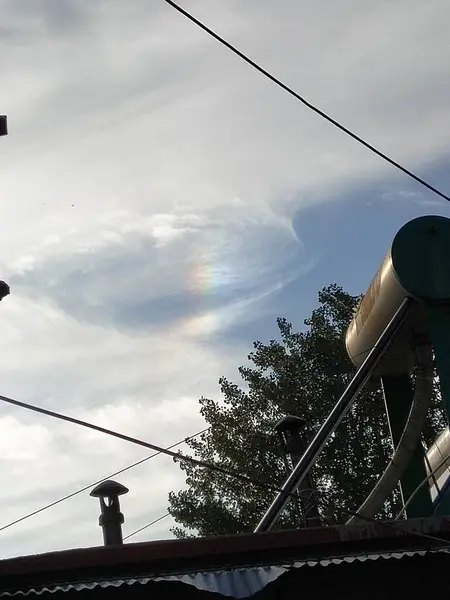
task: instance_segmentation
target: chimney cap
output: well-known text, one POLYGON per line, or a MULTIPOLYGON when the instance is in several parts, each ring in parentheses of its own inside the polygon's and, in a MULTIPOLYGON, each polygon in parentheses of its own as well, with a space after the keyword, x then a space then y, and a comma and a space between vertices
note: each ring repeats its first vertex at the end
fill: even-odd
POLYGON ((108 480, 103 482, 98 485, 90 492, 90 496, 100 498, 107 497, 120 496, 125 494, 129 492, 129 489, 119 483, 112 480, 108 480))
POLYGON ((306 425, 307 421, 300 417, 292 415, 287 415, 279 420, 274 426, 274 430, 279 433, 287 431, 292 432, 299 431, 306 425))
POLYGON ((0 279, 0 301, 5 297, 10 294, 10 288, 8 284, 4 281, 1 281, 0 279))

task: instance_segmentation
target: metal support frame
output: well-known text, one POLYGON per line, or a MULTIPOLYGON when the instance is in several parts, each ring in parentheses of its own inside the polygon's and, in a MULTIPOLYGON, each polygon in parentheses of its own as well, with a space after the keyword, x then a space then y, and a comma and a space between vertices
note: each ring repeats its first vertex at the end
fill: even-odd
MULTIPOLYGON (((408 418, 413 399, 413 392, 409 373, 402 374, 383 376, 381 378, 390 433, 394 449, 398 446, 408 418)), ((424 459, 425 455, 424 448, 419 441, 409 464, 400 481, 402 504, 418 489, 419 489, 407 509, 407 518, 422 518, 433 515, 433 505, 428 486, 419 487, 421 482, 427 477, 424 459)))
MULTIPOLYGON (((318 506, 314 481, 310 472, 306 476, 299 486, 299 497, 306 527, 321 527, 321 519, 318 506)), ((293 470, 300 460, 305 450, 306 445, 303 440, 300 439, 302 446, 298 448, 297 452, 292 453, 292 464, 293 470)))
POLYGON ((440 389, 444 408, 449 426, 450 426, 450 310, 449 306, 429 305, 428 310, 431 339, 435 357, 435 363, 440 384, 440 389))
POLYGON ((269 508, 255 529, 255 533, 268 531, 272 528, 287 502, 289 498, 303 481, 329 439, 351 407, 358 393, 365 384, 378 364, 393 338, 400 329, 407 317, 412 300, 407 298, 402 303, 361 366, 345 390, 328 417, 308 447, 269 508))
MULTIPOLYGON (((303 419, 293 415, 289 415, 279 420, 274 428, 279 437, 284 456, 287 473, 287 477, 292 472, 304 453, 306 446, 306 441, 302 433, 307 421, 303 419)), ((304 480, 300 485, 295 498, 293 498, 296 509, 299 527, 321 527, 321 519, 318 504, 315 484, 311 472, 309 472, 304 480)))
MULTIPOLYGON (((450 309, 448 305, 427 305, 431 340, 435 357, 435 364, 440 385, 440 389, 443 405, 447 420, 448 425, 450 428, 450 309)), ((450 513, 450 491, 445 485, 435 510, 435 514, 448 516, 450 513)))

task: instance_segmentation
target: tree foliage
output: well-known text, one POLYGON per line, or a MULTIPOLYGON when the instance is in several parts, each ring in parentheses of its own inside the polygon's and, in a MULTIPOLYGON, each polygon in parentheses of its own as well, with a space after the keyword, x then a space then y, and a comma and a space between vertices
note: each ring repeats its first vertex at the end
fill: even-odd
MULTIPOLYGON (((200 437, 189 441, 188 445, 199 459, 215 463, 271 485, 281 486, 286 477, 286 471, 273 426, 282 417, 290 413, 307 419, 306 435, 310 440, 328 415, 355 371, 347 355, 344 342, 345 332, 360 297, 350 295, 336 285, 331 285, 319 292, 319 305, 305 322, 305 331, 295 332, 287 319, 277 319, 280 340, 272 340, 267 344, 257 341, 248 357, 249 364, 238 369, 242 382, 241 387, 225 378, 219 379, 223 400, 200 399, 200 410, 210 429, 200 437)), ((344 522, 358 507, 370 491, 389 460, 392 451, 382 395, 378 381, 371 381, 364 389, 314 467, 313 474, 319 493, 321 515, 331 522, 344 522)), ((169 495, 169 512, 180 526, 173 530, 176 536, 181 537, 197 533, 202 536, 251 532, 275 496, 272 490, 245 484, 238 480, 180 461, 180 467, 186 472, 186 489, 169 495)), ((424 434, 429 442, 443 426, 439 398, 435 398, 424 434)), ((297 526, 295 508, 290 502, 277 525, 281 528, 297 526)), ((398 493, 388 498, 384 507, 384 517, 392 516, 398 507, 398 493)))

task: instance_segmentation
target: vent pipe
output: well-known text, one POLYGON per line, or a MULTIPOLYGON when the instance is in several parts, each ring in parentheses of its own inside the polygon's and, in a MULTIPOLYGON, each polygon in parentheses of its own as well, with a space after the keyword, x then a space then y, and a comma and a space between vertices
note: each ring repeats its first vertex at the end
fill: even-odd
POLYGON ((99 517, 99 524, 102 528, 104 543, 105 546, 118 545, 123 544, 122 525, 124 522, 124 516, 120 509, 119 496, 126 494, 129 490, 124 486, 112 480, 108 480, 101 483, 90 492, 90 496, 99 498, 101 513, 99 517))
MULTIPOLYGON (((306 424, 305 420, 297 416, 289 415, 279 421, 274 428, 279 437, 282 448, 285 455, 289 470, 288 476, 292 472, 304 453, 306 448, 306 442, 301 433, 306 424)), ((316 497, 316 490, 313 478, 309 472, 299 488, 299 499, 305 527, 321 527, 321 520, 316 497)))
POLYGON ((7 116, 5 115, 0 115, 0 136, 4 136, 8 134, 7 121, 7 116))

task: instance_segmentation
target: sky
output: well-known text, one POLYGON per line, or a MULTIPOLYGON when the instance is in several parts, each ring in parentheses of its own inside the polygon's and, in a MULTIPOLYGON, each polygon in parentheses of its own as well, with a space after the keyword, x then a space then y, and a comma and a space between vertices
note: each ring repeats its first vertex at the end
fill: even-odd
MULTIPOLYGON (((0 63, 2 78, 0 113, 8 115, 9 135, 0 139, 0 278, 11 284, 11 295, 0 304, 1 393, 166 446, 205 427, 197 407, 200 395, 220 399, 218 379, 222 374, 238 382, 237 367, 244 362, 254 340, 267 341, 276 334, 276 318, 283 315, 300 328, 316 304, 318 290, 334 281, 354 295, 365 291, 398 228, 423 213, 450 216, 450 205, 367 151, 286 94, 160 0, 1 0, 0 63)), ((450 191, 450 92, 448 24, 450 8, 447 0, 381 0, 372 3, 359 0, 286 0, 282 4, 261 0, 183 0, 182 5, 313 103, 449 195, 450 191)), ((150 454, 144 449, 4 404, 0 414, 0 527, 150 454)), ((0 558, 102 544, 98 503, 86 492, 0 532, 0 558)), ((183 488, 183 475, 169 457, 160 456, 116 478, 131 490, 122 500, 125 536, 166 512, 168 491, 183 488)), ((171 538, 172 520, 166 519, 132 538, 136 541, 171 538)))

